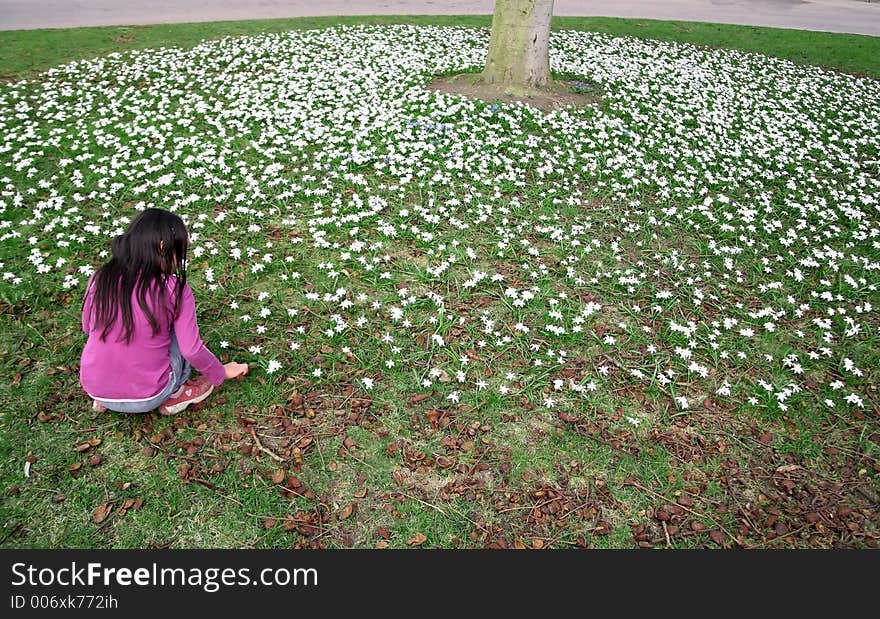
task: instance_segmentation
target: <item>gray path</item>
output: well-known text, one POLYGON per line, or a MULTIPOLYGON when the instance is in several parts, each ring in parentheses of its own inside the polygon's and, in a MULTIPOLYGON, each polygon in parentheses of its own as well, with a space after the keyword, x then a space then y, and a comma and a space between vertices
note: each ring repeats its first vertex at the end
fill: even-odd
MULTIPOLYGON (((0 30, 107 25, 125 25, 328 15, 401 14, 491 14, 495 0, 0 0, 0 30)), ((555 15, 629 17, 742 24, 865 34, 880 36, 880 0, 555 0, 555 15)))

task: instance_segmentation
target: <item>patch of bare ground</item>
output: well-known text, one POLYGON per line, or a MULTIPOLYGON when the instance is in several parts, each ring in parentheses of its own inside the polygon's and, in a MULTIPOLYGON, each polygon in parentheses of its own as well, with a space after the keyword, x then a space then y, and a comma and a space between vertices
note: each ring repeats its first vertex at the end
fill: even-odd
POLYGON ((593 92, 581 92, 571 86, 571 80, 561 79, 552 79, 546 87, 538 89, 526 89, 504 84, 489 84, 483 81, 480 74, 466 73, 438 77, 426 86, 429 90, 449 94, 459 94, 471 98, 492 102, 520 102, 548 112, 564 108, 568 106, 583 107, 597 104, 602 98, 593 92))

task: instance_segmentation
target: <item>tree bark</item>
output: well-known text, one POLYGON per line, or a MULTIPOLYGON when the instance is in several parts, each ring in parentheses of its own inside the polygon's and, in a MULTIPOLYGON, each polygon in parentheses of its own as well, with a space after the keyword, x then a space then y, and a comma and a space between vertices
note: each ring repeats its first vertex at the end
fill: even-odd
POLYGON ((482 76, 484 81, 489 84, 509 85, 522 88, 540 88, 550 80, 549 59, 549 37, 554 0, 496 0, 492 23, 490 43, 485 67, 482 76))

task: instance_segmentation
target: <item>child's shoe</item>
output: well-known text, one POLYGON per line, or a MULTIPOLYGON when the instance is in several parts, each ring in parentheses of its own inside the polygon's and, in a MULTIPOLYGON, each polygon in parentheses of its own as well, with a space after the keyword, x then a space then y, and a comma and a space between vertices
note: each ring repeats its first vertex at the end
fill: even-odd
POLYGON ((161 405, 158 409, 162 415, 174 415, 186 409, 190 404, 194 404, 202 401, 208 397, 213 391, 213 385, 204 378, 187 380, 181 388, 161 405))
POLYGON ((93 410, 100 413, 103 412, 107 411, 107 408, 96 400, 93 400, 92 406, 93 410))

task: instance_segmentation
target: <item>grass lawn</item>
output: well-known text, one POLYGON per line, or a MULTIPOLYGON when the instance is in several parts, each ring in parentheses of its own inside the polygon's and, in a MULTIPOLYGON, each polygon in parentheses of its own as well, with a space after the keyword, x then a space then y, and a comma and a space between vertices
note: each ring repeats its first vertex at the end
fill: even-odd
MULTIPOLYGON (((492 17, 487 15, 432 16, 345 16, 192 23, 161 25, 8 31, 0 31, 0 79, 18 79, 69 61, 137 49, 164 47, 191 47, 207 39, 304 29, 324 28, 337 25, 376 24, 415 24, 420 25, 490 27, 492 17)), ((741 50, 875 78, 880 77, 880 37, 696 22, 677 22, 640 19, 563 17, 555 16, 552 28, 587 31, 741 50)))
POLYGON ((880 539, 879 296, 880 91, 877 38, 744 27, 609 19, 556 18, 553 70, 596 96, 597 104, 545 113, 523 104, 474 101, 425 89, 433 75, 479 70, 489 34, 489 17, 378 17, 281 20, 0 33, 0 225, 0 511, 3 547, 353 547, 386 548, 875 547, 880 539), (171 208, 185 218, 191 237, 189 271, 204 341, 222 360, 248 361, 252 373, 179 416, 98 414, 78 385, 81 289, 137 208, 171 208))

